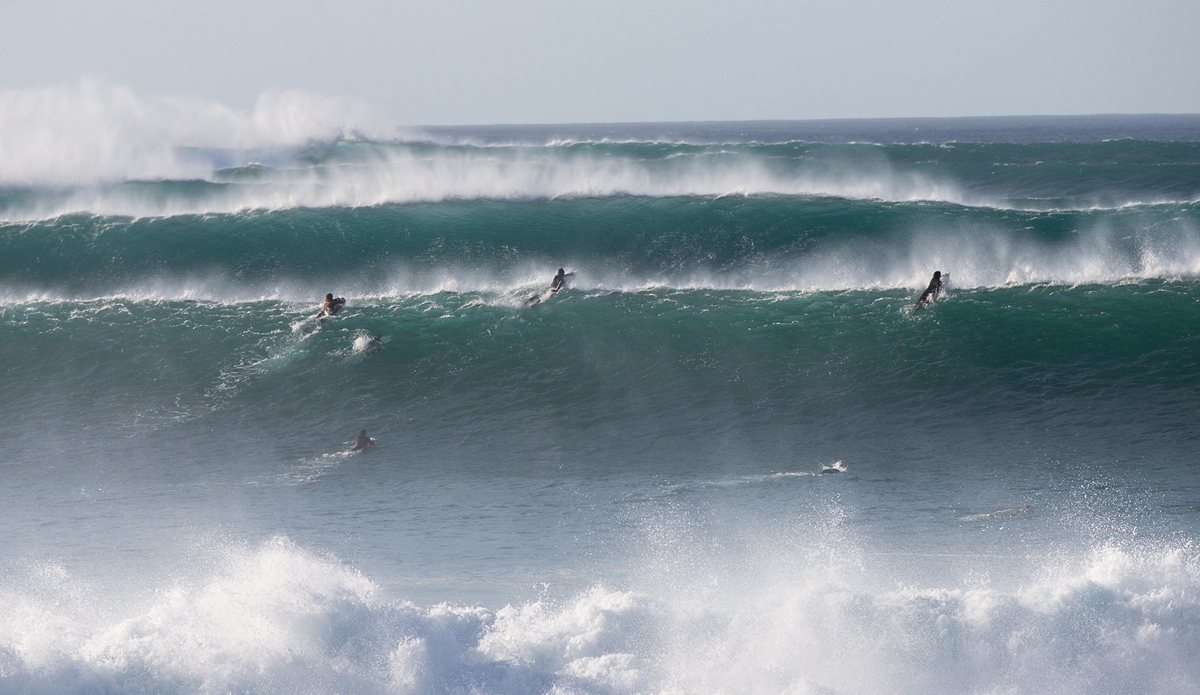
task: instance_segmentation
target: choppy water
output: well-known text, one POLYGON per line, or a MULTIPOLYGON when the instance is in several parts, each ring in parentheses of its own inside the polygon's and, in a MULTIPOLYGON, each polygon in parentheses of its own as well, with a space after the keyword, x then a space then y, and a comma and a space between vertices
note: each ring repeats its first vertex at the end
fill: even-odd
POLYGON ((1095 117, 437 129, 396 140, 361 137, 264 145, 116 143, 101 164, 77 153, 0 166, 0 465, 4 478, 0 547, 0 691, 27 693, 1193 693, 1200 689, 1200 424, 1200 117, 1095 117), (951 275, 942 298, 914 315, 910 308, 934 269, 951 275), (531 308, 525 303, 562 266, 577 273, 568 289, 531 308), (326 291, 347 297, 347 308, 322 324, 311 318, 326 291), (365 455, 346 452, 359 427, 379 442, 365 455))

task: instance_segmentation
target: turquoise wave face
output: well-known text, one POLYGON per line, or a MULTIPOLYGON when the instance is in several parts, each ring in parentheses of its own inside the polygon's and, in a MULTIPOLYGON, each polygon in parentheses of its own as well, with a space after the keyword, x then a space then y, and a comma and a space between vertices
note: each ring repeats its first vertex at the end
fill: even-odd
POLYGON ((634 138, 466 140, 448 130, 421 143, 343 141, 285 152, 185 151, 196 178, 5 187, 0 205, 37 213, 0 227, 0 295, 13 423, 86 421, 92 412, 123 414, 101 437, 139 428, 215 427, 244 437, 256 427, 298 434, 320 411, 419 423, 426 432, 469 431, 533 457, 548 436, 560 445, 648 438, 660 457, 691 448, 665 444, 733 432, 743 447, 783 447, 789 427, 882 451, 897 441, 946 441, 951 432, 1073 421, 1084 402, 1093 414, 1077 427, 1106 441, 1108 430, 1175 422, 1186 440, 1195 373, 1187 353, 1200 252, 1200 143, 1182 138, 1103 139, 972 142, 965 125, 952 137, 858 143, 846 138, 756 138, 756 132, 696 126, 693 138, 634 138), (949 274, 947 299, 913 316, 911 304, 935 269, 949 274), (575 272, 570 291, 532 308, 525 305, 560 266, 575 272), (305 321, 327 291, 349 298, 348 312, 324 326, 305 321))
POLYGON ((1194 436, 1200 370, 1194 357, 1200 284, 1193 281, 1145 281, 1120 285, 1050 286, 948 291, 938 302, 913 315, 911 294, 900 291, 805 293, 658 289, 624 293, 570 289, 535 307, 524 307, 524 293, 448 293, 353 302, 336 317, 320 324, 310 308, 268 301, 239 304, 123 300, 33 303, 5 310, 5 432, 12 440, 48 421, 95 429, 88 442, 115 437, 114 448, 160 447, 162 436, 189 441, 215 429, 226 434, 214 450, 230 453, 268 432, 267 450, 313 439, 313 419, 335 413, 337 420, 404 428, 413 446, 435 459, 478 447, 478 455, 522 466, 549 451, 582 450, 634 462, 726 451, 732 439, 766 457, 780 455, 799 438, 837 443, 835 455, 879 455, 905 442, 923 451, 938 444, 968 450, 1012 431, 1054 448, 1063 429, 1087 440, 1074 446, 1132 453, 1154 432, 1158 456, 1184 455, 1194 436))
POLYGON ((950 273, 958 288, 1037 283, 1113 283, 1124 279, 1190 277, 1200 273, 1200 205, 1192 203, 1095 210, 1044 212, 968 208, 942 203, 901 203, 787 196, 716 199, 623 197, 524 201, 471 201, 122 220, 76 216, 0 229, 0 301, 114 296, 235 302, 268 299, 307 303, 329 291, 361 297, 403 296, 441 291, 492 292, 533 288, 547 281, 557 267, 570 266, 580 288, 631 291, 648 287, 806 291, 882 288, 921 289, 935 268, 950 273))

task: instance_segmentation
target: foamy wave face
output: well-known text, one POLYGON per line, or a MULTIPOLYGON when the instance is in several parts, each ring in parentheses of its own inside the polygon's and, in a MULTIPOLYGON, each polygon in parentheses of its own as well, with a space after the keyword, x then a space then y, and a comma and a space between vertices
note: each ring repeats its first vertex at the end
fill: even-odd
POLYGON ((66 187, 126 181, 209 179, 215 166, 230 166, 220 158, 234 156, 233 163, 246 164, 229 151, 242 151, 250 156, 271 156, 273 150, 302 147, 314 140, 332 140, 358 133, 368 136, 387 137, 379 119, 366 105, 348 99, 332 98, 297 90, 264 92, 250 114, 196 98, 139 96, 127 88, 86 79, 75 85, 36 89, 0 91, 0 185, 66 187), (205 154, 204 149, 223 151, 205 154))
POLYGON ((386 598, 373 582, 333 559, 317 557, 280 538, 256 549, 227 550, 216 558, 222 568, 212 576, 167 587, 127 617, 106 617, 83 586, 74 586, 64 571, 50 568, 38 573, 38 588, 3 586, 4 615, 0 615, 0 687, 9 692, 482 693, 882 693, 933 695, 975 693, 1190 693, 1200 686, 1199 567, 1188 547, 1122 548, 1105 545, 1023 589, 875 587, 859 553, 843 539, 749 555, 695 548, 697 555, 675 553, 647 566, 638 589, 623 591, 594 587, 566 601, 540 601, 493 611, 444 604, 427 608, 386 598))

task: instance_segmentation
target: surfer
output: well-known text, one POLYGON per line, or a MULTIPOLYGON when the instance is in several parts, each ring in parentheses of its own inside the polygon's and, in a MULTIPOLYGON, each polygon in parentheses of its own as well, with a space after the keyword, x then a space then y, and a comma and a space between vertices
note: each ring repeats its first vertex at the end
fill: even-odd
POLYGON ((332 316, 344 305, 346 300, 343 298, 334 298, 332 293, 327 293, 321 309, 317 316, 319 317, 332 316))
POLYGON ((375 442, 375 440, 367 436, 365 428, 359 430, 359 432, 351 449, 352 452, 365 451, 371 447, 375 442))
POLYGON ((560 267, 552 280, 550 287, 550 292, 555 293, 564 286, 566 277, 565 270, 560 267))
POLYGON ((526 306, 532 306, 538 304, 542 301, 565 287, 565 282, 575 274, 574 272, 566 273, 564 268, 559 268, 556 274, 552 279, 550 286, 547 290, 542 290, 530 296, 525 302, 526 306))
POLYGON ((913 313, 927 305, 929 301, 936 300, 942 287, 942 275, 940 271, 935 271, 927 288, 920 296, 912 310, 913 313))

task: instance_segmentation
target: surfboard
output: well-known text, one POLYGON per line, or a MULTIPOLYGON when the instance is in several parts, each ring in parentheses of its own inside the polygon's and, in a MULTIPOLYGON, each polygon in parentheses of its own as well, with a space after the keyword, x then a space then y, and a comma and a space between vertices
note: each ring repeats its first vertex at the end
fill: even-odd
POLYGON ((345 305, 345 298, 336 298, 332 307, 327 312, 322 303, 322 308, 318 310, 318 312, 312 316, 310 320, 314 320, 319 324, 323 325, 324 321, 328 318, 337 314, 345 305))
POLYGON ((336 315, 345 304, 345 298, 337 298, 333 300, 333 305, 328 311, 323 308, 319 310, 316 316, 318 318, 324 318, 330 316, 336 315))

